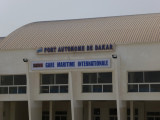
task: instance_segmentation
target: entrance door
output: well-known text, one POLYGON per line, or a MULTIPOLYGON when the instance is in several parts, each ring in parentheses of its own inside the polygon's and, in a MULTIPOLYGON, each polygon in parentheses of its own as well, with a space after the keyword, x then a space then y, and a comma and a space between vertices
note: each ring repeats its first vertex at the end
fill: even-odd
POLYGON ((67 111, 56 111, 55 114, 55 120, 67 120, 67 111))
POLYGON ((94 117, 93 115, 94 119, 95 120, 100 120, 100 108, 94 108, 94 117))
POLYGON ((147 112, 147 120, 160 120, 160 112, 147 112))

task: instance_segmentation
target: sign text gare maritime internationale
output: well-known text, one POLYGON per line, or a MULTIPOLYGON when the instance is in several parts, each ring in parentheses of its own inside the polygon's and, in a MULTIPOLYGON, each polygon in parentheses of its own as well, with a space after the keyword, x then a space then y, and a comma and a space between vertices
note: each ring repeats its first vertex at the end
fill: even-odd
POLYGON ((113 50, 115 45, 111 44, 104 44, 100 45, 85 45, 87 46, 83 45, 73 46, 69 46, 53 47, 41 47, 37 49, 37 54, 43 54, 58 53, 62 53, 66 52, 64 53, 69 52, 67 53, 72 52, 84 52, 99 51, 111 51, 113 50))

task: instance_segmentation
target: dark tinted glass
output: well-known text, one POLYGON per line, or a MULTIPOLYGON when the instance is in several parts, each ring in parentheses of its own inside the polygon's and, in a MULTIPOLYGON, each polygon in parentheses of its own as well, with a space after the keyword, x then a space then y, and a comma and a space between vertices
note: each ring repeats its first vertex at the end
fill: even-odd
POLYGON ((18 87, 18 93, 22 94, 25 93, 26 93, 26 87, 18 87))
POLYGON ((147 120, 154 120, 154 117, 147 117, 147 120))
POLYGON ((149 84, 142 84, 144 85, 139 85, 139 92, 149 92, 149 84))
POLYGON ((67 117, 65 116, 61 116, 61 120, 67 120, 67 117))
POLYGON ((8 75, 10 76, 1 76, 1 85, 13 85, 13 75, 8 75))
POLYGON ((115 108, 109 110, 109 115, 117 115, 117 109, 115 108))
POLYGON ((135 109, 134 115, 138 115, 138 109, 135 109))
POLYGON ((160 82, 160 71, 154 71, 152 72, 145 72, 144 74, 145 78, 145 82, 160 82))
POLYGON ((96 116, 94 120, 100 120, 100 117, 98 115, 97 118, 96 116))
POLYGON ((143 72, 129 72, 128 75, 128 83, 142 83, 143 81, 143 72))
POLYGON ((26 85, 26 75, 15 75, 14 78, 14 85, 26 85))
POLYGON ((138 92, 138 85, 128 85, 128 92, 138 92))
POLYGON ((9 93, 12 94, 17 94, 17 87, 9 87, 9 93))
POLYGON ((56 84, 68 84, 68 74, 56 74, 56 84))
POLYGON ((60 86, 60 93, 68 93, 68 86, 60 86))
POLYGON ((8 87, 0 87, 0 94, 8 94, 8 87))
POLYGON ((95 108, 94 111, 94 115, 100 115, 100 108, 95 108))
POLYGON ((60 116, 56 116, 55 119, 56 120, 61 120, 61 117, 60 116))
POLYGON ((83 73, 83 83, 97 83, 97 73, 83 73))
POLYGON ((56 111, 55 114, 58 115, 67 115, 67 111, 56 111))
POLYGON ((103 85, 103 92, 112 92, 112 85, 103 85))
POLYGON ((92 90, 91 89, 91 85, 83 85, 83 90, 81 91, 86 92, 91 92, 92 90))
POLYGON ((41 86, 40 89, 41 93, 49 93, 49 86, 41 86))
POLYGON ((93 85, 93 92, 102 92, 102 85, 93 85))
POLYGON ((112 83, 112 73, 110 72, 106 72, 108 73, 98 73, 98 83, 112 83))
POLYGON ((42 83, 40 84, 54 84, 54 75, 52 74, 45 74, 41 75, 42 79, 41 77, 42 80, 42 83))
POLYGON ((151 84, 151 92, 160 92, 160 84, 151 84))
POLYGON ((51 86, 50 89, 50 93, 59 93, 59 86, 51 86))

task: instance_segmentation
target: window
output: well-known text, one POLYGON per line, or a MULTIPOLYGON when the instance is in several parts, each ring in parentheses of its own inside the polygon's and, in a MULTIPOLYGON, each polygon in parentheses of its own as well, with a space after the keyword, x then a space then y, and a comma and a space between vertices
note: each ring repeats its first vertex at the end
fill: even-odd
MULTIPOLYGON (((134 114, 133 112, 134 118, 134 120, 138 120, 138 109, 134 109, 134 114)), ((127 109, 127 120, 130 120, 130 109, 127 109)))
POLYGON ((160 120, 160 112, 147 112, 147 119, 145 120, 160 120))
POLYGON ((22 94, 26 93, 26 86, 27 82, 26 79, 26 75, 3 75, 1 76, 0 77, 0 94, 22 94))
POLYGON ((49 120, 49 111, 43 111, 42 114, 42 120, 49 120))
POLYGON ((41 74, 40 90, 40 93, 68 93, 68 74, 41 74))
POLYGON ((55 120, 67 120, 67 111, 56 111, 55 114, 55 120))
POLYGON ((101 72, 99 73, 83 73, 83 77, 82 92, 85 93, 92 92, 96 93, 107 92, 112 92, 112 73, 110 72, 101 72))
POLYGON ((115 108, 110 108, 109 111, 109 120, 117 120, 117 109, 115 108))
POLYGON ((93 116, 94 114, 94 120, 100 120, 100 108, 94 108, 93 113, 94 111, 93 116))
POLYGON ((129 72, 128 75, 128 92, 160 92, 160 71, 149 71, 145 72, 129 72))

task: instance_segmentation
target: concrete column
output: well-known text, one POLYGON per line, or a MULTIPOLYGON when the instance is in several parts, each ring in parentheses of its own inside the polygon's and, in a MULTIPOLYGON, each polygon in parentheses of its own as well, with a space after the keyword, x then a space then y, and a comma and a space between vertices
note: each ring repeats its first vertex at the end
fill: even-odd
POLYGON ((91 114, 92 116, 91 112, 92 114, 91 109, 92 111, 91 105, 91 101, 88 101, 88 120, 91 120, 91 114))
POLYGON ((16 108, 15 110, 16 104, 16 102, 10 102, 10 120, 15 120, 15 116, 16 108))
POLYGON ((49 120, 53 120, 52 119, 53 107, 52 109, 53 105, 52 103, 54 102, 50 101, 49 103, 49 120))
POLYGON ((130 101, 130 120, 134 120, 134 112, 133 101, 130 101))
POLYGON ((0 102, 0 120, 3 120, 3 114, 4 110, 3 105, 4 107, 3 102, 0 102))
POLYGON ((117 58, 114 58, 113 60, 115 71, 115 90, 116 96, 117 110, 117 116, 118 120, 126 120, 127 118, 127 111, 126 113, 127 107, 127 102, 126 101, 122 101, 120 97, 121 95, 122 90, 121 92, 121 90, 119 80, 120 82, 120 76, 121 78, 120 73, 121 69, 120 68, 120 56, 117 55, 117 58))
POLYGON ((37 102, 32 101, 28 102, 30 103, 29 108, 29 114, 30 112, 29 116, 29 120, 42 120, 42 102, 36 101, 37 102))
POLYGON ((83 102, 81 101, 74 100, 73 103, 73 108, 72 109, 74 110, 71 110, 75 112, 71 114, 75 114, 73 115, 74 119, 71 120, 83 120, 83 102))
POLYGON ((118 101, 117 102, 117 112, 118 120, 127 120, 127 102, 125 101, 120 100, 118 101))

